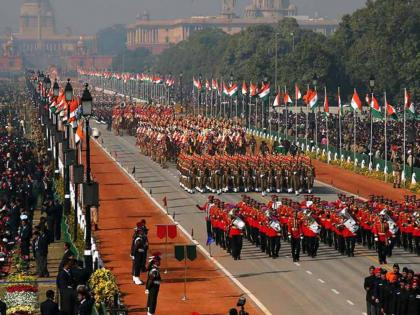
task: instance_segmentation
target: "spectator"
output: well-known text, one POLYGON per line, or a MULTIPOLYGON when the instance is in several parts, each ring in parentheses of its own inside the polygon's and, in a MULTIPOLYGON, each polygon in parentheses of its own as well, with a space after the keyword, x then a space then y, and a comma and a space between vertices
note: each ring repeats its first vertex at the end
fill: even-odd
POLYGON ((43 229, 39 232, 35 232, 36 234, 36 239, 34 244, 35 248, 35 257, 37 268, 37 272, 39 277, 49 277, 49 274, 47 266, 48 258, 48 249, 49 239, 44 229, 43 229))
POLYGON ((64 245, 64 253, 61 261, 59 267, 59 271, 63 269, 64 263, 65 261, 70 260, 75 258, 75 255, 71 249, 71 245, 69 242, 65 242, 64 245))
POLYGON ((50 290, 49 289, 46 293, 46 295, 47 299, 43 302, 40 304, 41 315, 59 315, 60 312, 59 311, 58 305, 54 300, 55 295, 54 291, 50 290))
POLYGON ((63 264, 63 269, 58 272, 57 279, 57 286, 60 293, 60 308, 62 315, 74 315, 75 307, 74 279, 71 273, 71 260, 66 260, 63 264))
POLYGON ((91 315, 94 302, 89 293, 87 287, 83 285, 78 285, 77 290, 78 299, 80 303, 78 310, 78 315, 91 315))

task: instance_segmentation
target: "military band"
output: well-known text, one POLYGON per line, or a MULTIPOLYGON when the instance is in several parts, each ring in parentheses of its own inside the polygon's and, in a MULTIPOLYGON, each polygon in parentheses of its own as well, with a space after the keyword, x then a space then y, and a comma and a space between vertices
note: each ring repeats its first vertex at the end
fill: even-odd
POLYGON ((242 200, 236 204, 229 204, 211 196, 206 204, 199 208, 206 211, 206 223, 208 235, 214 238, 217 244, 233 256, 235 260, 240 259, 243 237, 253 244, 262 252, 273 258, 278 258, 282 241, 291 243, 291 255, 294 262, 300 261, 300 251, 315 259, 321 242, 330 247, 335 249, 342 255, 354 258, 356 245, 364 246, 377 251, 380 264, 387 264, 386 258, 391 256, 393 247, 398 246, 415 253, 420 256, 420 200, 416 200, 415 196, 407 196, 405 202, 397 203, 379 196, 373 196, 367 201, 340 194, 335 202, 324 201, 312 195, 305 195, 305 201, 297 202, 287 198, 283 198, 279 201, 277 195, 272 195, 272 199, 266 204, 261 203, 246 195, 242 195, 242 200))

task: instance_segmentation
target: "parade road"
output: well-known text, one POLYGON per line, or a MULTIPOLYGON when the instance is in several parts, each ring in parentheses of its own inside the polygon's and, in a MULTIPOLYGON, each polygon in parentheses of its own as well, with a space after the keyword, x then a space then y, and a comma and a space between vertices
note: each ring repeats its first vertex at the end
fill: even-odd
MULTIPOLYGON (((316 259, 302 254, 300 263, 293 263, 291 256, 289 243, 282 242, 279 259, 272 259, 245 240, 240 261, 234 261, 232 257, 218 247, 212 246, 212 255, 224 268, 235 279, 254 297, 254 302, 261 303, 266 309, 266 314, 363 314, 366 310, 365 293, 363 287, 363 279, 368 273, 369 265, 379 265, 376 253, 360 245, 356 245, 355 257, 342 256, 336 251, 321 243, 316 259)), ((204 213, 196 209, 196 204, 202 205, 206 202, 208 194, 189 194, 179 186, 178 173, 174 165, 170 165, 168 169, 163 169, 148 157, 141 155, 135 144, 136 138, 128 135, 116 136, 101 124, 94 123, 93 127, 97 127, 101 133, 98 143, 130 174, 135 170, 133 176, 152 196, 159 204, 163 205, 163 198, 167 198, 169 214, 208 251, 204 213)), ((389 258, 387 268, 391 269, 393 263, 399 263, 401 267, 406 266, 417 270, 420 262, 417 256, 395 249, 393 256, 389 258)), ((341 191, 329 185, 317 181, 313 193, 323 199, 331 201, 337 199, 337 194, 341 191)), ((222 201, 235 203, 241 200, 241 194, 227 193, 219 196, 222 201)), ((264 197, 257 193, 249 193, 250 196, 258 201, 266 203, 270 200, 270 196, 264 197)), ((286 197, 301 201, 304 197, 278 193, 279 198, 286 197)), ((133 226, 138 218, 133 218, 133 226)), ((127 265, 131 263, 127 258, 127 265)))

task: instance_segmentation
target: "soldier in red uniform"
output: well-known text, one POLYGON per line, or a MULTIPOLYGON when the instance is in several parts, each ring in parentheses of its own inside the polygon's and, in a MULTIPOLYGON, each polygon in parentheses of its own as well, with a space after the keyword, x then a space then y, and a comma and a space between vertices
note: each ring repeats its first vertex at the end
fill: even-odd
POLYGON ((301 240, 303 237, 301 223, 300 219, 298 217, 298 211, 296 208, 294 211, 293 217, 290 218, 288 222, 288 233, 291 243, 291 247, 293 262, 298 262, 300 258, 300 254, 301 240))
POLYGON ((205 216, 207 233, 208 237, 210 237, 213 235, 212 232, 212 228, 210 218, 210 210, 214 205, 214 196, 212 195, 211 194, 208 198, 208 200, 202 207, 198 205, 195 206, 200 210, 205 212, 205 216))
POLYGON ((386 218, 382 216, 379 221, 375 224, 372 230, 373 233, 375 237, 375 241, 377 242, 378 255, 378 259, 381 265, 382 264, 387 264, 386 257, 388 244, 391 234, 389 230, 389 226, 387 222, 386 223, 386 218))

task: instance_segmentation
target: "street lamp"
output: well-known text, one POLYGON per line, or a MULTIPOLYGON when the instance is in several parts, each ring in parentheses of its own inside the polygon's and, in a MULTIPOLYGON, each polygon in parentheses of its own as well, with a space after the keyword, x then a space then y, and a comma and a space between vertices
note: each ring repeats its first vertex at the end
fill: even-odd
POLYGON ((46 90, 49 91, 51 87, 51 80, 49 76, 48 74, 44 80, 46 90))
POLYGON ((67 79, 67 83, 65 87, 65 98, 66 102, 71 102, 73 98, 73 89, 71 84, 70 83, 70 79, 67 79))
POLYGON ((315 72, 312 80, 312 82, 315 89, 316 89, 318 81, 318 77, 316 73, 315 72))
MULTIPOLYGON (((201 114, 200 113, 201 103, 201 90, 198 90, 198 100, 197 115, 201 114)), ((202 81, 202 75, 200 72, 199 76, 199 80, 200 84, 201 87, 202 81)))
POLYGON ((371 92, 372 94, 375 86, 375 76, 372 74, 371 73, 369 80, 369 84, 371 92))
POLYGON ((93 263, 91 249, 91 212, 90 207, 98 203, 93 197, 93 193, 91 188, 94 187, 93 183, 91 181, 90 152, 90 131, 89 120, 92 115, 92 108, 93 100, 90 92, 88 88, 88 83, 85 83, 85 88, 82 95, 81 102, 82 110, 82 114, 85 118, 86 126, 86 182, 83 186, 83 193, 85 209, 86 228, 85 241, 85 249, 84 253, 85 267, 88 274, 91 274, 93 266, 93 263))
POLYGON ((58 97, 59 95, 59 85, 57 81, 57 79, 55 79, 53 87, 53 95, 54 97, 58 97))

